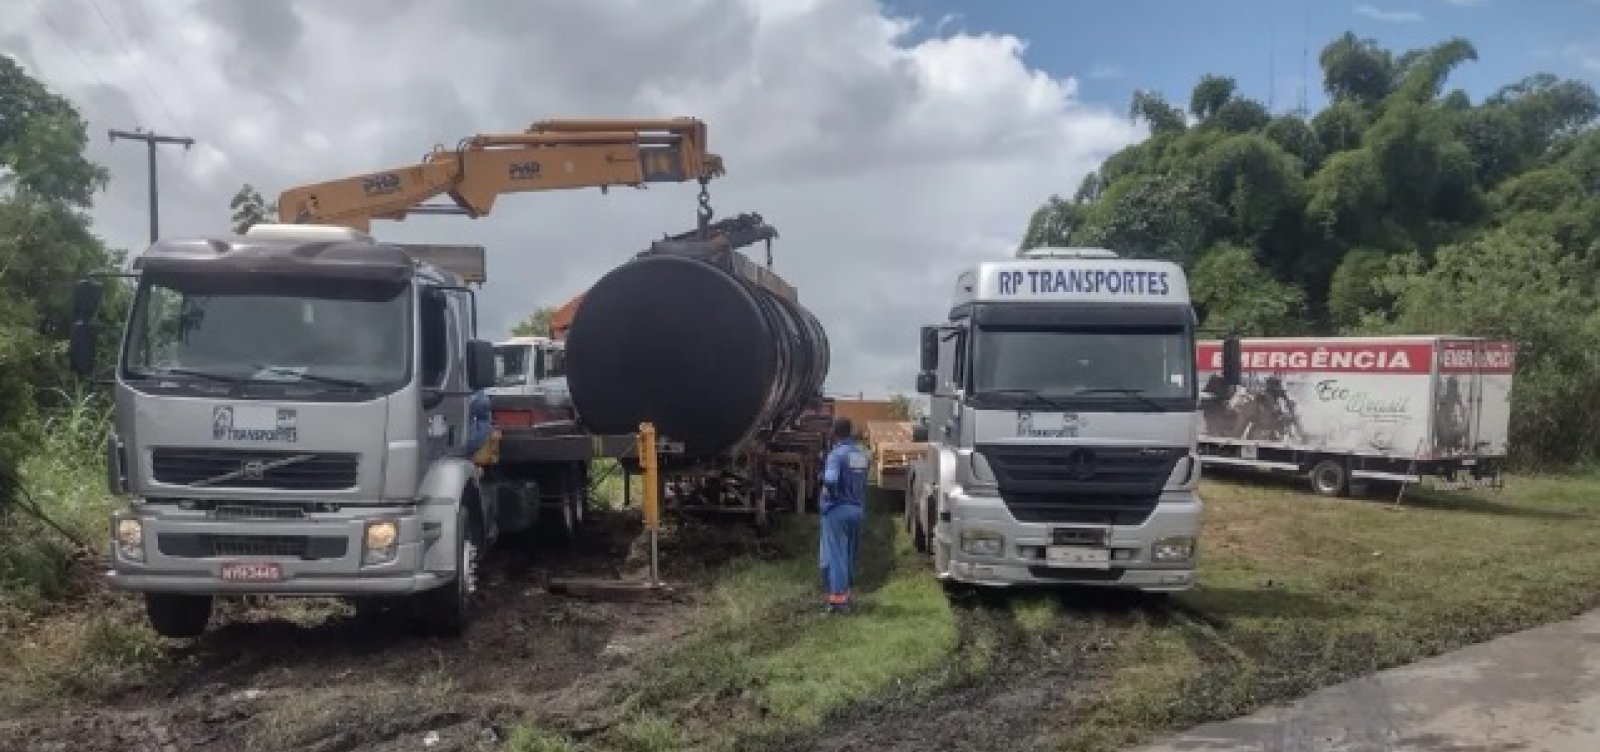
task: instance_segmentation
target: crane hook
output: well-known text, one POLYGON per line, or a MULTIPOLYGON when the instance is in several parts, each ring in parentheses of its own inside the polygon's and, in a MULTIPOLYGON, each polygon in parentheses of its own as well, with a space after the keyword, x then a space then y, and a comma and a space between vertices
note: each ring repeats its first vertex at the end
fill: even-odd
POLYGON ((701 177, 698 181, 700 185, 700 189, 698 197, 698 232, 702 240, 708 239, 709 226, 714 214, 710 201, 709 190, 708 192, 709 177, 701 177))

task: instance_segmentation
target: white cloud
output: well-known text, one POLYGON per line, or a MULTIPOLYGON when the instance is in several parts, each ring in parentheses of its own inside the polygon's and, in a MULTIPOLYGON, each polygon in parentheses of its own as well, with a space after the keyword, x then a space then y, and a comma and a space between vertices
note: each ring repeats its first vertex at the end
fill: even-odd
MULTIPOLYGON (((285 187, 414 162, 429 148, 479 132, 509 131, 546 117, 692 115, 708 120, 713 150, 724 155, 730 174, 710 187, 720 216, 758 210, 780 230, 775 263, 828 328, 835 352, 829 389, 880 393, 909 389, 914 371, 916 327, 942 316, 952 277, 960 266, 1013 249, 1032 209, 1051 193, 1069 191, 1107 154, 1143 136, 1115 110, 1081 104, 1075 81, 1026 68, 1017 37, 955 33, 910 43, 911 20, 884 17, 873 0, 614 0, 571 3, 390 1, 212 3, 195 0, 100 2, 107 24, 88 0, 6 4, 0 11, 0 46, 81 106, 91 121, 91 156, 112 170, 113 181, 95 209, 96 228, 113 245, 139 249, 146 234, 145 153, 135 144, 106 142, 104 129, 142 126, 198 139, 193 151, 167 150, 161 161, 163 235, 222 232, 233 192, 247 180, 272 196, 285 187)), ((584 191, 502 197, 488 218, 422 217, 374 225, 379 236, 406 242, 472 242, 489 248, 490 280, 480 299, 484 322, 495 335, 536 306, 559 304, 661 234, 691 227, 695 186, 666 184, 647 191, 584 191)))
POLYGON ((1405 23, 1420 22, 1426 19, 1421 13, 1413 11, 1398 11, 1382 9, 1371 5, 1363 4, 1355 7, 1356 14, 1385 23, 1405 23))

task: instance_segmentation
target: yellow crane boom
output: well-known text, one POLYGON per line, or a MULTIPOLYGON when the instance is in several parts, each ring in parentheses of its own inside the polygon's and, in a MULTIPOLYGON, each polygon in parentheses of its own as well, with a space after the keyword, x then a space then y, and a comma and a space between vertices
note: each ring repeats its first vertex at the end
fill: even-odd
POLYGON ((706 123, 691 117, 660 119, 556 119, 536 122, 522 133, 476 135, 462 140, 454 150, 437 147, 416 164, 291 188, 280 193, 278 208, 281 222, 342 225, 366 232, 373 219, 403 220, 409 213, 452 213, 477 218, 488 214, 500 194, 597 187, 603 190, 613 186, 646 187, 646 183, 699 181, 702 225, 711 218, 705 184, 724 173, 721 156, 708 152, 706 123), (452 204, 426 204, 439 195, 448 196, 452 204))

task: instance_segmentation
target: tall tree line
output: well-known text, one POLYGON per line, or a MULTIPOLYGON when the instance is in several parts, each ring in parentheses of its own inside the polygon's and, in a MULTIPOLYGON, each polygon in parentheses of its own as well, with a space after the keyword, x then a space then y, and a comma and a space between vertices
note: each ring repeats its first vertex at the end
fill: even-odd
POLYGON ((1451 71, 1478 58, 1471 42, 1457 38, 1398 54, 1348 32, 1329 43, 1318 56, 1329 105, 1316 114, 1277 114, 1239 93, 1232 77, 1202 75, 1183 110, 1156 93, 1140 91, 1133 97, 1129 115, 1149 126, 1150 138, 1115 154, 1084 180, 1070 199, 1054 195, 1032 215, 1022 246, 1095 245, 1128 255, 1179 261, 1190 271, 1192 292, 1207 327, 1250 335, 1365 333, 1449 333, 1513 338, 1521 349, 1514 396, 1513 437, 1519 457, 1530 464, 1588 459, 1600 453, 1600 309, 1593 286, 1600 251, 1600 100, 1590 85, 1541 73, 1508 84, 1480 101, 1446 86, 1451 71))

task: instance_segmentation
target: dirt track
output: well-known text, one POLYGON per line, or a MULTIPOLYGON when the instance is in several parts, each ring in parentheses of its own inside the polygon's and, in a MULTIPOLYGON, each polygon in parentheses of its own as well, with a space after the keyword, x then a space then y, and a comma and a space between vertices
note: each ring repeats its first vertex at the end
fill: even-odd
MULTIPOLYGON (((155 674, 130 685, 100 687, 82 697, 67 697, 24 717, 0 720, 0 749, 51 752, 138 752, 296 750, 327 752, 500 749, 511 725, 532 717, 580 738, 613 724, 611 692, 653 646, 670 644, 681 626, 686 603, 599 603, 549 595, 542 585, 554 576, 614 576, 639 557, 629 549, 635 526, 616 520, 596 523, 584 545, 569 550, 550 543, 505 548, 486 566, 481 611, 469 634, 461 640, 431 640, 412 636, 400 619, 382 615, 359 617, 330 605, 331 615, 307 627, 288 618, 285 605, 233 606, 213 622, 213 630, 189 644, 174 643, 155 674)), ((688 561, 668 574, 690 579, 713 559, 736 551, 696 540, 697 559, 668 556, 667 562, 688 561)), ((116 599, 133 619, 141 615, 132 599, 116 599)))

